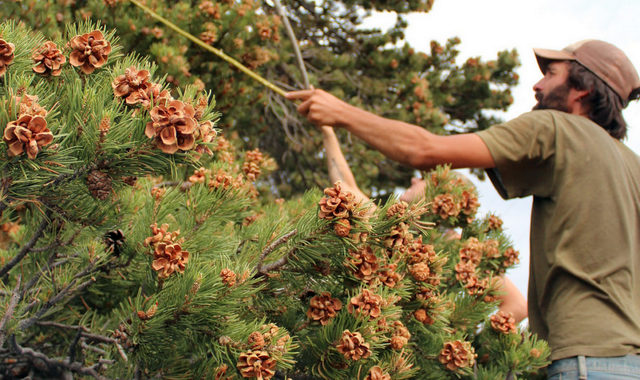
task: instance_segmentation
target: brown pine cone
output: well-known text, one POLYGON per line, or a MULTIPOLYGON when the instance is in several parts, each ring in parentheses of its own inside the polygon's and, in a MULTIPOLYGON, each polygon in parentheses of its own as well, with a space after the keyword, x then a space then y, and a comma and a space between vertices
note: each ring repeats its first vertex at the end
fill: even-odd
POLYGON ((417 281, 425 282, 429 279, 431 275, 431 271, 428 263, 424 262, 420 262, 410 266, 409 271, 414 279, 417 281))
POLYGON ((204 183, 206 179, 207 175, 209 175, 209 170, 203 167, 200 168, 195 170, 193 175, 191 175, 188 179, 188 181, 194 184, 199 183, 204 183))
POLYGON ((162 90, 162 87, 156 83, 149 82, 141 85, 138 89, 127 96, 127 104, 133 105, 140 104, 145 109, 149 109, 153 101, 153 106, 164 105, 173 99, 168 90, 162 90))
POLYGON ((66 62, 66 58, 58 48, 55 43, 51 41, 47 41, 43 45, 36 49, 32 55, 32 58, 35 64, 33 71, 40 74, 56 76, 60 76, 62 65, 66 62))
POLYGON ((94 198, 101 200, 106 200, 110 196, 112 189, 112 180, 108 174, 99 170, 92 170, 87 177, 87 185, 88 189, 94 198))
POLYGON ((413 237, 409 230, 409 225, 401 221, 399 224, 392 227, 390 231, 388 236, 384 240, 384 244, 386 248, 391 249, 401 249, 409 244, 409 242, 413 240, 413 237))
POLYGON ((505 258, 502 265, 506 268, 518 263, 519 263, 519 252, 510 247, 502 254, 505 258))
POLYGON ((403 348, 408 342, 411 337, 409 330, 399 321, 395 321, 393 325, 394 330, 393 335, 391 339, 391 347, 394 349, 399 350, 403 348))
POLYGON ((498 230, 502 228, 503 222, 500 218, 495 215, 491 214, 492 215, 489 215, 488 225, 487 229, 490 230, 498 230))
POLYGON ((461 262, 468 262, 473 264, 478 265, 482 259, 484 247, 483 243, 479 242, 477 238, 471 236, 464 244, 464 245, 459 252, 461 262))
POLYGON ((499 246, 499 242, 496 240, 492 239, 488 239, 483 242, 483 248, 484 256, 490 259, 499 257, 500 255, 499 246))
POLYGON ((47 121, 41 116, 33 116, 25 114, 20 116, 18 120, 9 122, 6 126, 3 135, 3 139, 8 146, 8 154, 10 157, 17 156, 25 152, 30 159, 35 159, 41 147, 50 144, 53 140, 53 135, 47 127, 47 121))
POLYGON ((456 279, 464 284, 469 278, 476 276, 475 272, 477 267, 471 262, 467 262, 461 261, 454 267, 456 274, 456 279))
POLYGON ((427 244, 422 243, 422 234, 417 238, 412 240, 407 246, 408 260, 410 264, 415 264, 421 262, 426 262, 428 263, 434 260, 436 256, 436 253, 433 245, 427 244))
POLYGON ((371 354, 369 342, 367 344, 362 336, 359 332, 352 333, 348 330, 344 330, 341 338, 336 347, 340 353, 341 353, 348 359, 354 360, 354 361, 368 358, 371 354))
POLYGON ((458 204, 454 201, 453 195, 449 194, 442 194, 435 197, 432 203, 432 213, 439 215, 442 219, 446 219, 450 217, 456 217, 460 212, 460 208, 458 204))
POLYGON ((170 243, 176 240, 180 234, 179 230, 171 232, 168 231, 169 225, 165 223, 158 228, 157 223, 153 223, 150 227, 152 236, 146 238, 143 244, 144 246, 148 246, 155 247, 156 244, 160 242, 170 243))
POLYGON ((138 70, 135 66, 131 66, 125 70, 125 73, 116 77, 111 84, 115 97, 125 98, 126 104, 133 105, 141 102, 141 100, 137 93, 141 89, 145 89, 149 84, 150 75, 148 70, 138 70))
MULTIPOLYGON (((213 142, 217 135, 212 122, 208 120, 200 122, 197 130, 195 134, 196 138, 200 144, 196 145, 195 151, 200 154, 204 154, 205 153, 212 157, 213 153, 210 147, 204 144, 213 142)), ((196 119, 198 119, 196 110, 196 119)))
POLYGON ((492 327, 495 331, 500 332, 504 334, 516 333, 517 329, 515 324, 515 320, 512 313, 502 311, 498 311, 498 312, 490 317, 490 322, 492 327))
POLYGON ((336 235, 342 237, 348 237, 352 227, 349 221, 349 219, 340 219, 336 221, 335 222, 333 226, 336 235))
POLYGON ((467 191, 463 191, 462 196, 462 200, 460 204, 460 208, 462 212, 466 215, 471 215, 475 214, 476 210, 480 205, 477 196, 471 192, 467 191))
POLYGON ((14 57, 15 45, 0 38, 0 76, 4 75, 7 69, 8 65, 12 64, 14 57))
POLYGON ((68 45, 74 50, 70 53, 69 61, 72 66, 80 68, 84 74, 91 74, 95 69, 103 66, 107 61, 108 56, 111 52, 111 47, 110 42, 105 40, 101 31, 96 30, 89 33, 73 37, 68 45))
POLYGON ((391 378, 389 374, 385 372, 378 366, 373 366, 375 367, 370 368, 369 372, 365 378, 364 380, 391 380, 391 378))
POLYGON ((325 292, 320 295, 317 295, 311 298, 310 302, 310 306, 307 312, 307 316, 314 321, 319 321, 322 326, 327 325, 331 319, 335 317, 338 311, 342 309, 342 302, 338 299, 332 298, 330 293, 325 292))
POLYGON ((387 286, 391 288, 394 288, 402 278, 400 274, 396 272, 397 264, 392 263, 384 266, 378 271, 377 276, 380 281, 387 286))
POLYGON ((227 373, 228 367, 226 364, 222 364, 222 365, 216 368, 215 371, 214 380, 230 380, 234 379, 230 376, 227 376, 227 373))
POLYGON ((272 378, 275 374, 276 361, 270 357, 269 353, 265 351, 254 351, 248 351, 240 354, 238 358, 237 367, 243 378, 252 378, 268 380, 272 378))
POLYGON ((178 243, 168 243, 161 242, 156 244, 154 252, 154 259, 152 264, 152 268, 157 271, 160 278, 167 278, 175 272, 183 273, 189 258, 189 251, 183 251, 181 245, 178 243))
POLYGON ((370 290, 366 289, 363 289, 361 294, 356 296, 352 297, 347 307, 349 312, 355 314, 361 314, 365 316, 368 316, 372 319, 378 318, 381 314, 382 298, 381 296, 374 293, 370 290))
POLYGON ((185 150, 193 149, 195 141, 194 133, 198 127, 198 124, 194 117, 195 109, 190 105, 178 100, 171 100, 165 105, 160 105, 156 106, 150 111, 151 121, 147 123, 145 131, 146 136, 150 138, 156 137, 156 146, 165 153, 171 154, 175 153, 178 149, 185 150))
POLYGON ((476 355, 470 342, 457 341, 446 342, 439 356, 439 361, 446 366, 447 369, 454 372, 462 368, 468 368, 473 366, 476 355))
POLYGON ((233 287, 236 283, 236 274, 231 270, 227 268, 225 268, 221 270, 220 275, 222 279, 222 282, 229 287, 233 287))
MULTIPOLYGON (((29 95, 24 92, 21 96, 17 96, 13 97, 15 103, 18 107, 18 114, 22 116, 23 115, 39 116, 46 117, 48 113, 46 109, 42 107, 38 104, 38 95, 29 95)), ((11 105, 9 104, 8 108, 10 109, 11 105)))
POLYGON ((319 203, 320 210, 317 216, 322 219, 332 220, 336 218, 349 218, 356 206, 354 195, 349 192, 342 190, 339 182, 337 182, 333 188, 325 188, 324 191, 325 197, 322 198, 319 203))
POLYGON ((263 349, 266 345, 265 339, 263 335, 258 331, 253 331, 248 338, 248 343, 252 350, 259 350, 263 349))
POLYGON ((370 246, 363 246, 357 251, 349 251, 350 255, 349 260, 350 263, 355 266, 355 277, 365 282, 369 282, 373 279, 378 268, 378 259, 372 250, 370 246))
POLYGON ((389 208, 386 213, 388 219, 389 218, 394 217, 396 216, 400 218, 404 216, 406 211, 408 207, 407 203, 403 201, 398 201, 398 202, 389 207, 389 208))

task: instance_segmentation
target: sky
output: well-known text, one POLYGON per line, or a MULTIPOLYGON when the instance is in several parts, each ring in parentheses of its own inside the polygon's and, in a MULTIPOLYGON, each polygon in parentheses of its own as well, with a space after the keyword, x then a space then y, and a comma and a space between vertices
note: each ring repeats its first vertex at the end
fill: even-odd
MULTIPOLYGON (((585 39, 600 39, 614 44, 624 51, 636 67, 640 71, 640 37, 637 20, 640 13, 640 0, 537 0, 533 1, 503 0, 436 0, 432 9, 428 14, 415 14, 408 16, 409 25, 406 32, 406 40, 419 51, 429 52, 430 41, 435 40, 444 43, 448 38, 456 36, 460 38, 458 64, 462 63, 469 57, 480 57, 484 60, 495 59, 498 51, 515 48, 520 55, 521 65, 516 70, 520 77, 519 85, 513 88, 514 103, 507 112, 499 114, 503 119, 508 120, 530 110, 535 103, 532 87, 542 77, 531 49, 536 48, 560 49, 575 42, 585 39)), ((527 292, 529 257, 529 227, 532 197, 503 201, 488 180, 481 182, 471 176, 478 189, 481 215, 492 211, 503 219, 505 232, 511 238, 514 248, 520 252, 520 264, 506 273, 526 298, 527 292)), ((640 102, 633 102, 622 112, 629 126, 628 138, 623 142, 640 155, 640 102)), ((369 21, 378 26, 392 26, 396 15, 383 13, 376 15, 369 21)))

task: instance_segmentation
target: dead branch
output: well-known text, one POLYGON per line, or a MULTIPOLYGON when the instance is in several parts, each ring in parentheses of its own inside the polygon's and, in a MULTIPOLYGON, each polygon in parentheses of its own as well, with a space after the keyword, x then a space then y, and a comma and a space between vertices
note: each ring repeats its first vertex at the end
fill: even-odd
POLYGON ((295 229, 282 236, 274 241, 268 246, 263 250, 260 256, 258 264, 256 269, 257 273, 264 274, 263 268, 267 266, 263 266, 264 261, 268 255, 272 252, 279 246, 285 243, 293 236, 299 232, 295 229))
POLYGON ((21 276, 17 276, 17 283, 14 289, 7 308, 0 322, 0 347, 2 347, 4 343, 5 337, 5 326, 12 316, 16 306, 20 299, 20 294, 19 290, 21 281, 21 276))
POLYGON ((45 364, 50 369, 67 370, 82 375, 91 376, 97 379, 104 380, 109 379, 97 373, 105 364, 111 364, 112 362, 108 360, 106 361, 101 360, 96 364, 91 367, 84 367, 82 363, 76 362, 71 362, 67 359, 61 361, 50 358, 43 353, 34 350, 30 348, 22 347, 17 343, 15 335, 11 335, 9 340, 13 353, 27 357, 31 362, 38 361, 45 364))

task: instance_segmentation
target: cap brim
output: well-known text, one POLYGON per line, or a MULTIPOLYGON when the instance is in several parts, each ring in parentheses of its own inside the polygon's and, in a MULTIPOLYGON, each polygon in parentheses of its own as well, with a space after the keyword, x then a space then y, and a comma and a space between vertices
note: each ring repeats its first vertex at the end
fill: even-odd
POLYGON ((541 49, 535 48, 533 50, 537 60, 539 66, 542 72, 545 73, 548 64, 552 61, 556 61, 575 60, 576 58, 573 54, 566 51, 559 50, 541 49))

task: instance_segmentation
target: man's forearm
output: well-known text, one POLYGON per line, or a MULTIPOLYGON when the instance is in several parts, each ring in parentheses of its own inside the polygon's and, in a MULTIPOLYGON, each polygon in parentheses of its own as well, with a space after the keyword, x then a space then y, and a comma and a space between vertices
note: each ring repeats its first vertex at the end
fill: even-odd
POLYGON ((439 137, 420 127, 400 121, 383 118, 367 111, 348 105, 340 112, 339 127, 343 127, 392 160, 411 166, 419 168, 428 168, 436 166, 439 162, 432 161, 430 153, 434 150, 433 140, 439 137))

